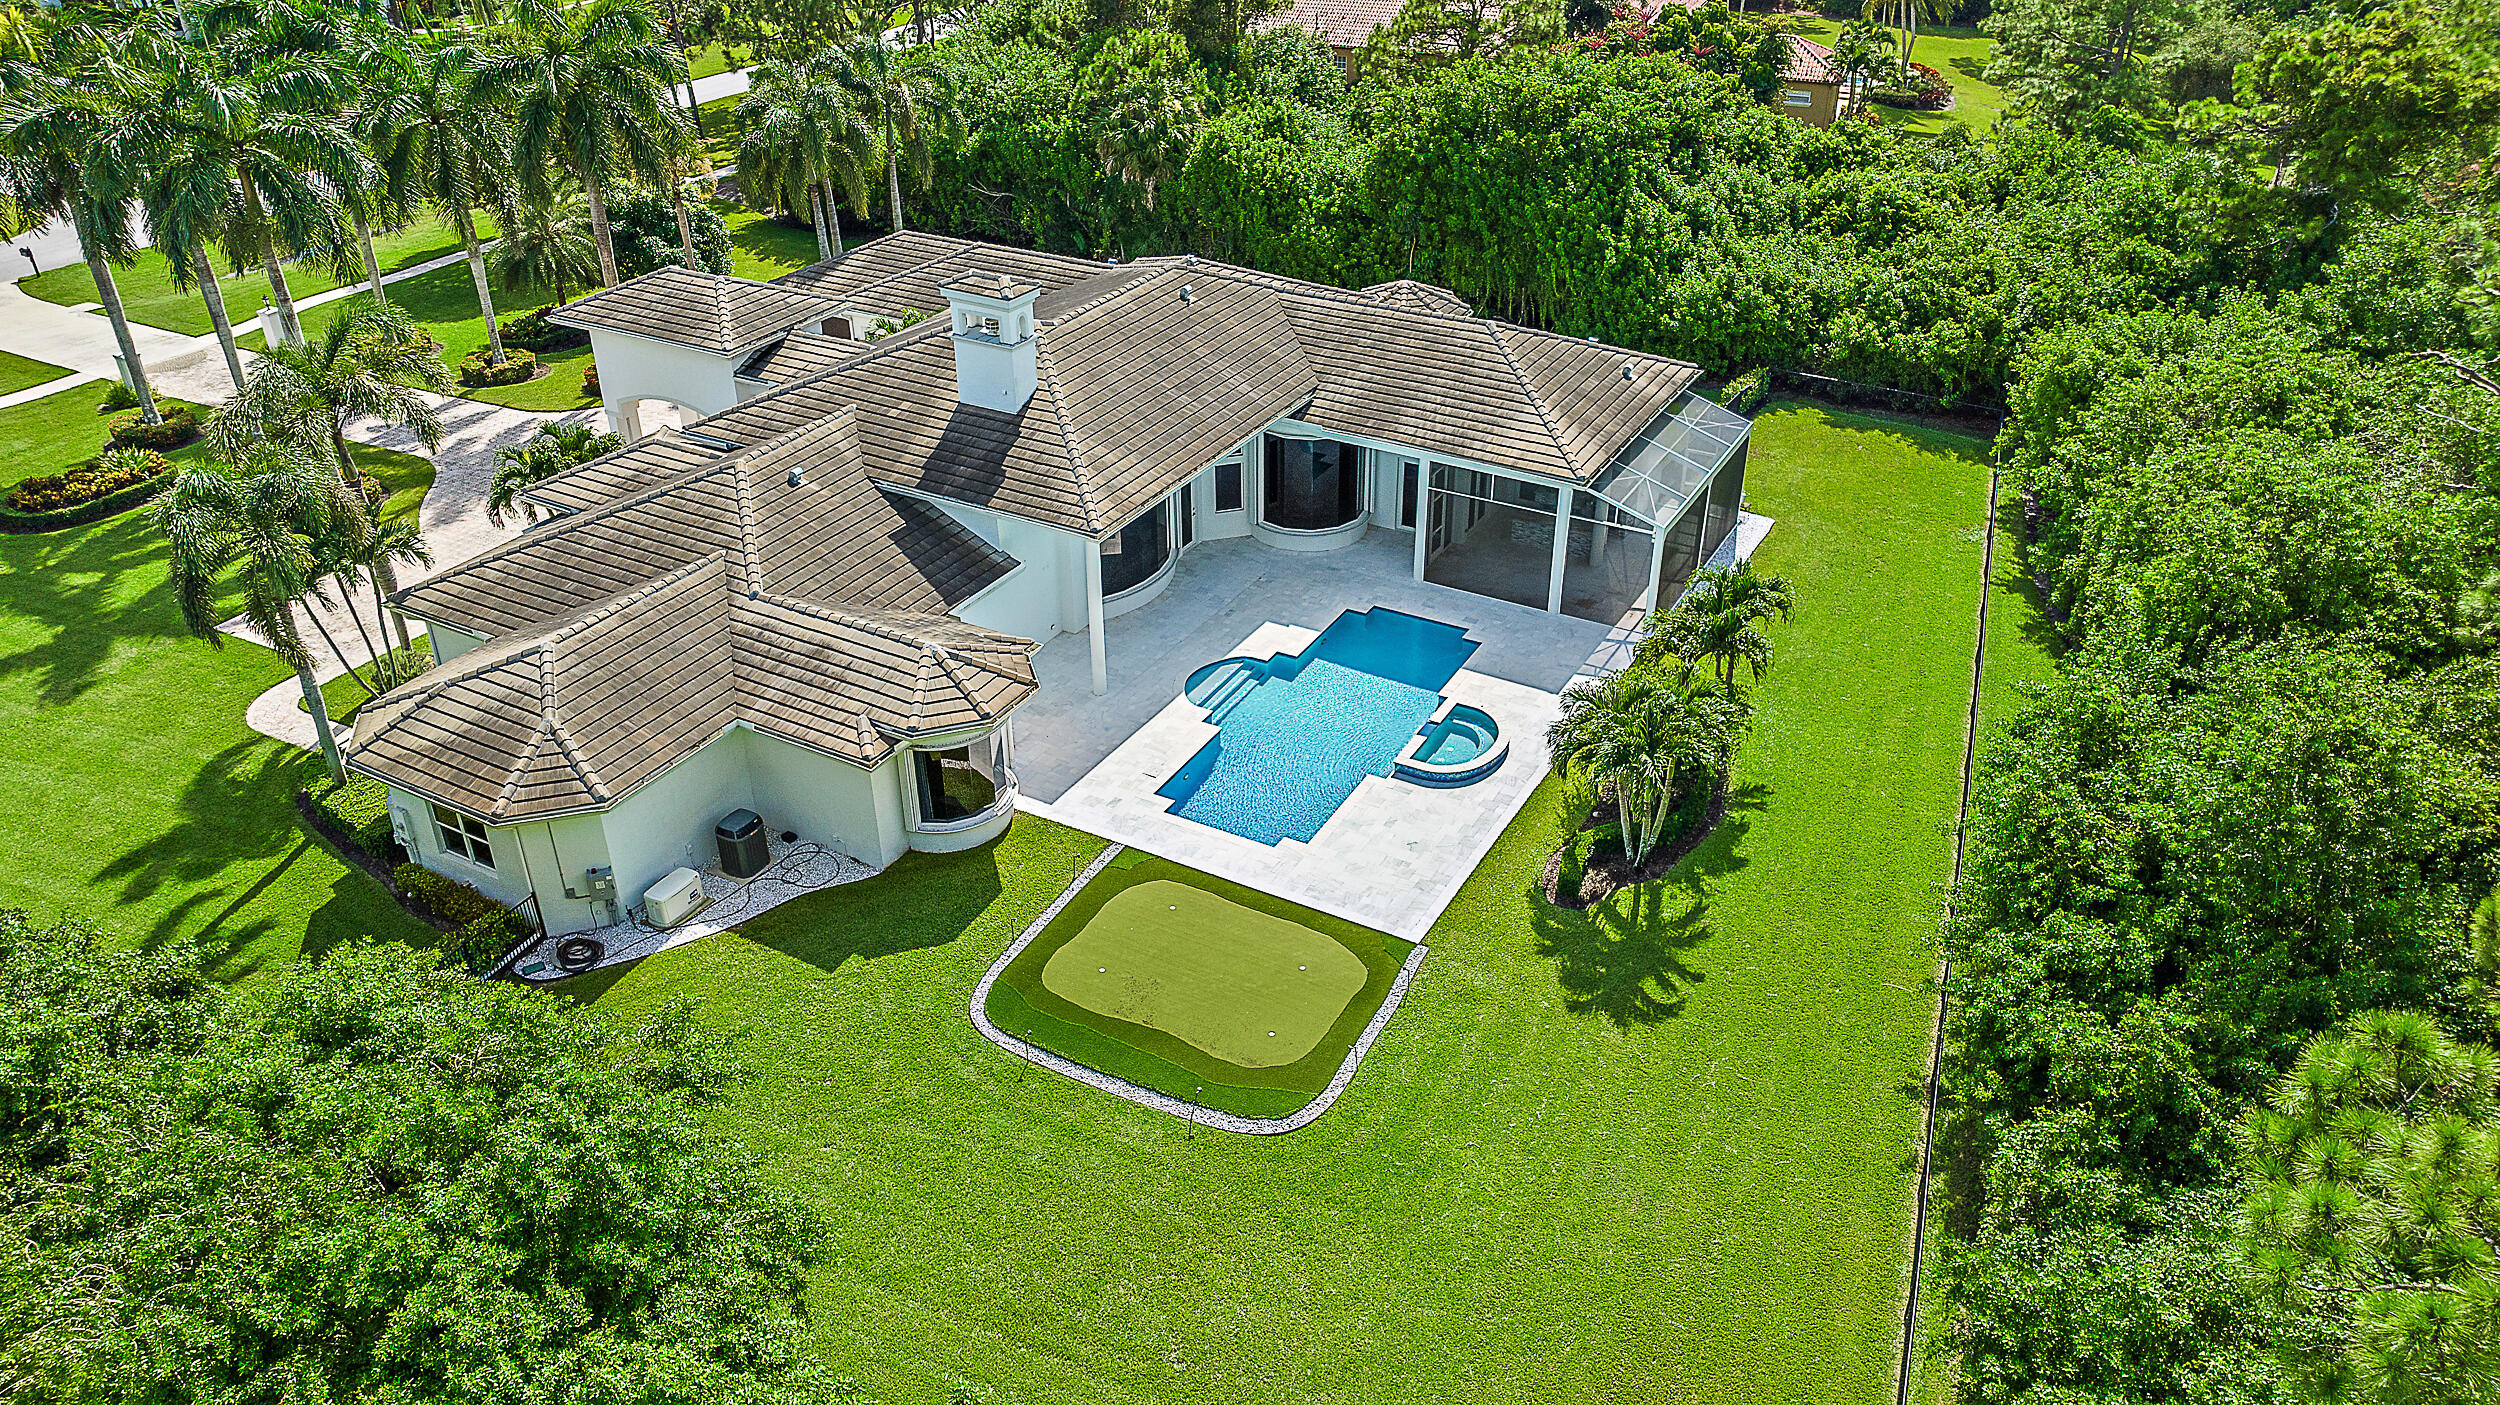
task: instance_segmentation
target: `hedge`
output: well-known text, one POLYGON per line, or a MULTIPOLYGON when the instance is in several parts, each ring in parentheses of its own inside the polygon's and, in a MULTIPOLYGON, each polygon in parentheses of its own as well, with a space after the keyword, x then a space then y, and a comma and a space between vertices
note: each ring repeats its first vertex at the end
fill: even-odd
POLYGON ((414 906, 457 929, 498 914, 511 915, 509 909, 476 889, 414 863, 401 863, 393 872, 393 883, 398 892, 414 906))
POLYGON ((506 358, 501 364, 490 364, 488 350, 482 349, 463 359, 459 369, 459 379, 463 384, 471 386, 503 386, 519 384, 534 379, 539 364, 534 352, 522 349, 507 349, 506 358))
POLYGON ((1730 379, 1721 391, 1720 403, 1729 410, 1740 415, 1753 415, 1768 396, 1770 385, 1765 369, 1757 367, 1730 379))
POLYGON ((539 352, 565 349, 586 344, 590 338, 584 331, 551 323, 547 320, 555 305, 537 307, 509 321, 498 324, 498 335, 507 347, 539 352))
POLYGON ((381 781, 357 775, 340 784, 317 787, 307 792, 312 803, 340 833, 345 835, 366 853, 386 864, 397 864, 402 858, 392 832, 387 806, 387 789, 381 781))
POLYGON ((109 423, 109 444, 113 449, 131 448, 164 451, 186 446, 201 437, 197 412, 189 406, 176 406, 163 411, 161 422, 148 425, 136 410, 116 416, 109 423))
POLYGON ((172 480, 172 474, 163 474, 77 506, 31 513, 19 513, 0 505, 0 533, 25 534, 57 531, 90 524, 143 505, 160 493, 172 480))
POLYGON ((168 459, 152 450, 110 450, 59 475, 39 475, 22 480, 11 489, 5 502, 9 512, 33 514, 78 507, 156 478, 170 469, 168 459))

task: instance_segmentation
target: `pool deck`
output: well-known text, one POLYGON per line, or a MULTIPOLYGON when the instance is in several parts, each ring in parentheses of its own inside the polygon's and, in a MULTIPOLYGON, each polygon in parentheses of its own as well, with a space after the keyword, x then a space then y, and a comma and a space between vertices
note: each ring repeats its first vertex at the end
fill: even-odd
POLYGON ((1110 622, 1105 634, 1112 686, 1104 697, 1091 696, 1089 643, 1082 634, 1053 640, 1036 658, 1041 693, 1016 716, 1016 755, 1021 809, 1411 940, 1420 941, 1547 771, 1544 734, 1571 679, 1619 666, 1628 656, 1632 632, 1412 580, 1409 537, 1377 530, 1355 546, 1325 554, 1285 554, 1242 539, 1194 547, 1161 598, 1110 622), (1489 778, 1451 789, 1368 776, 1309 842, 1261 843, 1171 815, 1155 791, 1216 732, 1181 694, 1190 671, 1219 658, 1299 652, 1342 611, 1377 605, 1463 627, 1480 646, 1441 693, 1493 715, 1510 744, 1510 756, 1489 778))

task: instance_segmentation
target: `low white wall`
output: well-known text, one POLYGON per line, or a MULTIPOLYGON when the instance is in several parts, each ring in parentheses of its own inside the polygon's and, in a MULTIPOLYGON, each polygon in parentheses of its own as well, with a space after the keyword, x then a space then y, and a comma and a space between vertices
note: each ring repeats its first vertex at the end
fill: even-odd
POLYGON ((756 807, 743 732, 734 729, 702 747, 605 813, 606 840, 624 904, 638 904, 645 889, 666 873, 681 866, 700 870, 718 860, 713 828, 731 810, 756 807))
POLYGON ((774 831, 790 830, 880 868, 897 859, 906 847, 899 761, 894 755, 870 771, 771 736, 751 732, 743 734, 747 761, 753 780, 754 807, 774 831))
POLYGON ((602 397, 612 427, 624 432, 623 409, 642 399, 666 400, 689 411, 689 421, 730 409, 740 400, 734 373, 740 358, 720 356, 677 344, 615 331, 591 332, 592 355, 599 371, 602 397))

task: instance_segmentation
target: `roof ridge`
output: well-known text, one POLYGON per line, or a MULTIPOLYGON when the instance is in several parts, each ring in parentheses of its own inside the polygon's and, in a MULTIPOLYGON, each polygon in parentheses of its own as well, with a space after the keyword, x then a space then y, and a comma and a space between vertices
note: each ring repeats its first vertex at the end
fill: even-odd
MULTIPOLYGON (((763 446, 759 446, 735 457, 730 464, 733 497, 737 518, 738 547, 747 578, 746 589, 751 597, 763 589, 762 559, 756 544, 758 532, 754 500, 752 462, 763 446)), ((813 425, 792 431, 793 435, 806 432, 817 427, 813 425)), ((766 444, 779 443, 790 436, 780 436, 766 444)))
POLYGON ((1556 449, 1558 457, 1576 479, 1582 472, 1576 456, 1564 442, 1540 388, 1526 372, 1509 346, 1505 325, 1492 319, 1480 319, 1528 398, 1556 449))
MULTIPOLYGON (((1056 326, 1092 312, 1114 299, 1122 298, 1169 273, 1185 266, 1178 263, 1162 263, 1147 269, 1145 275, 1107 290, 1084 302, 1063 310, 1050 320, 1049 326, 1056 326)), ((1120 265, 1103 265, 1104 273, 1119 271, 1120 265)), ((1126 266, 1134 270, 1138 263, 1126 266)))
POLYGON ((1059 402, 1059 382, 1054 355, 1041 327, 1035 328, 1037 381, 1048 389, 1048 410, 1075 487, 1078 504, 1089 532, 1103 530, 1099 500, 1088 465, 1079 454, 1066 416, 1059 402))

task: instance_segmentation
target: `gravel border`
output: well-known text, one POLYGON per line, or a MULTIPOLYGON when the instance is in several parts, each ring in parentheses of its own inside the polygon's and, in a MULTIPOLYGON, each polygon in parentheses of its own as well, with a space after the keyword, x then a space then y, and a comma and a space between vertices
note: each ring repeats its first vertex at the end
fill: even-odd
POLYGON ((1092 860, 985 972, 970 998, 969 1013, 972 1024, 989 1041, 1027 1061, 1145 1107, 1186 1119, 1197 1125, 1251 1135, 1277 1135, 1301 1129, 1327 1111, 1350 1084, 1362 1059, 1400 1005, 1428 948, 1417 942, 1379 1006, 1326 1089, 1309 1103, 1282 1118, 1249 1118, 1214 1110, 1103 1073, 1008 1034, 996 1027, 985 1014, 987 996, 1003 972, 1042 932, 1065 906, 1125 849, 1113 842, 1092 860))

